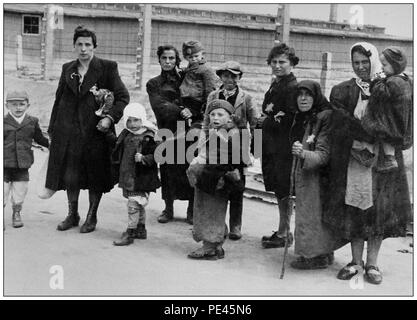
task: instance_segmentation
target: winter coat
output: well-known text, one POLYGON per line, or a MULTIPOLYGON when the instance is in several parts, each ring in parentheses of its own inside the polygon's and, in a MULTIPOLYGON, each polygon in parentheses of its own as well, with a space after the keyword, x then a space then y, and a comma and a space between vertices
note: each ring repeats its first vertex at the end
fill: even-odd
MULTIPOLYGON (((237 122, 241 124, 246 128, 247 124, 249 124, 249 128, 253 131, 257 125, 257 121, 259 117, 257 109, 253 102, 252 98, 249 94, 238 88, 238 93, 234 105, 233 105, 235 110, 233 114, 237 118, 237 122)), ((207 99, 207 105, 213 100, 218 99, 223 88, 220 88, 212 92, 211 92, 207 99)), ((204 115, 203 125, 203 129, 209 127, 209 123, 210 121, 209 116, 206 111, 204 115)))
POLYGON ((384 142, 401 146, 403 150, 410 148, 412 144, 412 129, 413 89, 411 81, 406 74, 391 76, 385 79, 379 80, 373 83, 367 111, 362 121, 363 126, 366 131, 384 142))
POLYGON ((403 158, 400 146, 396 146, 396 159, 400 168, 388 173, 379 173, 374 170, 372 174, 374 206, 364 211, 351 206, 345 205, 345 200, 347 180, 347 170, 350 158, 353 140, 363 141, 371 143, 375 142, 375 137, 367 133, 362 126, 360 120, 354 118, 353 114, 356 107, 360 91, 359 87, 355 84, 355 79, 351 79, 333 87, 330 97, 330 101, 333 108, 330 148, 329 192, 326 203, 323 203, 323 221, 341 236, 347 239, 358 238, 366 239, 370 236, 394 237, 405 234, 405 228, 411 208, 403 158))
POLYGON ((3 130, 4 132, 4 151, 3 155, 4 159, 4 168, 18 168, 23 169, 30 168, 34 161, 34 158, 32 149, 32 143, 33 139, 37 143, 45 147, 49 147, 48 139, 43 135, 39 125, 39 121, 36 117, 25 115, 21 125, 8 113, 4 118, 3 130))
POLYGON ((266 191, 273 191, 281 198, 288 196, 290 184, 290 176, 292 160, 291 149, 289 138, 289 134, 296 109, 296 103, 297 81, 294 75, 291 73, 278 81, 274 81, 265 95, 262 110, 264 114, 268 104, 273 103, 273 111, 267 114, 262 123, 262 169, 264 182, 266 191), (279 122, 273 118, 280 110, 286 114, 281 117, 279 122))
POLYGON ((157 165, 154 159, 154 153, 156 146, 154 139, 154 131, 148 130, 141 134, 136 135, 124 129, 118 137, 112 156, 112 164, 116 173, 118 173, 118 186, 124 190, 131 192, 136 192, 140 191, 149 192, 155 192, 160 186, 160 182, 158 176, 158 170, 157 165), (138 152, 143 155, 142 162, 135 162, 134 156, 138 152))
MULTIPOLYGON (((173 133, 177 132, 177 121, 182 121, 185 129, 185 121, 180 114, 182 110, 180 106, 180 92, 179 88, 181 84, 182 76, 174 70, 170 72, 162 71, 160 75, 149 80, 146 85, 148 95, 151 106, 157 120, 158 129, 168 129, 173 133)), ((162 199, 167 200, 173 200, 178 199, 185 200, 192 199, 194 192, 193 188, 189 184, 186 174, 188 163, 183 164, 160 164, 160 170, 162 189, 162 199)))
POLYGON ((183 106, 189 108, 192 114, 192 122, 201 122, 203 119, 203 114, 209 94, 216 89, 216 82, 218 78, 214 71, 206 65, 204 60, 199 63, 193 63, 184 70, 185 75, 180 87, 181 97, 183 106))
POLYGON ((197 164, 191 164, 187 175, 194 175, 196 182, 195 186, 204 192, 226 198, 233 192, 243 192, 244 188, 243 171, 245 165, 242 158, 240 163, 233 163, 233 151, 237 148, 242 149, 242 143, 240 131, 233 123, 222 128, 226 134, 227 141, 222 138, 218 135, 216 130, 211 131, 208 138, 205 142, 198 157, 194 160, 197 164), (240 179, 233 179, 228 172, 235 170, 239 171, 240 179), (222 163, 224 159, 228 159, 226 163, 222 163), (212 139, 217 140, 215 144, 213 143, 212 139), (219 180, 222 180, 220 188, 219 184, 219 180), (216 144, 216 149, 211 147, 216 144), (234 145, 239 142, 239 146, 234 145))
MULTIPOLYGON (((94 113, 100 107, 96 102, 93 93, 89 91, 95 84, 98 89, 107 89, 114 93, 114 104, 109 113, 116 124, 122 116, 124 107, 129 103, 129 93, 120 78, 116 62, 93 57, 89 65, 88 71, 85 75, 82 85, 78 86, 78 59, 64 64, 58 86, 49 124, 48 132, 52 138, 46 182, 46 187, 53 190, 66 189, 63 177, 68 166, 83 180, 78 187, 82 189, 91 189, 101 192, 109 192, 113 186, 110 171, 110 155, 111 149, 106 141, 106 133, 101 132, 95 128, 101 119, 94 113)), ((114 132, 114 126, 110 129, 114 132)))

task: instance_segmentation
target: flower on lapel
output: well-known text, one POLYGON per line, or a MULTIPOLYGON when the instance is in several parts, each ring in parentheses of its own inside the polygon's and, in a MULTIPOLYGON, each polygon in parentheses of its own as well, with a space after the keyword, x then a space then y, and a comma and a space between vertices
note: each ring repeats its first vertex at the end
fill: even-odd
POLYGON ((104 117, 108 114, 112 107, 114 102, 114 95, 110 90, 106 89, 98 89, 97 84, 95 84, 95 85, 91 87, 89 91, 95 96, 95 100, 98 105, 99 105, 99 109, 95 112, 96 115, 100 117, 104 117))

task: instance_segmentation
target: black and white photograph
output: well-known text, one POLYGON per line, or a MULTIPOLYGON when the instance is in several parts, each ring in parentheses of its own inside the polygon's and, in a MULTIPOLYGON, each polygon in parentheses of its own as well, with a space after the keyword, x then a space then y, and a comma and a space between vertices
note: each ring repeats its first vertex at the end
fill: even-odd
MULTIPOLYGON (((3 298, 92 298, 108 297, 186 299, 214 297, 226 299, 339 298, 414 297, 413 205, 413 60, 414 3, 219 3, 131 2, 59 3, 3 2, 3 268, 3 298)), ((224 315, 224 308, 184 309, 167 302, 162 315, 224 315)), ((227 308, 229 314, 248 316, 252 311, 249 302, 227 308)))

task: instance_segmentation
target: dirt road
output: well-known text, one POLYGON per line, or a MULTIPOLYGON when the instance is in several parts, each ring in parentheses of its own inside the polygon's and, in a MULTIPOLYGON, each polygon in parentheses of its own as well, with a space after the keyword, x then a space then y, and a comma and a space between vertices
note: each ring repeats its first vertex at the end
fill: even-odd
MULTIPOLYGON (((118 188, 105 195, 99 209, 99 221, 97 231, 89 234, 80 234, 78 228, 63 232, 56 231, 56 226, 66 215, 66 194, 60 191, 48 200, 39 200, 36 195, 36 176, 45 156, 41 151, 35 150, 36 161, 31 170, 30 190, 23 211, 24 227, 16 230, 11 227, 11 206, 5 208, 4 257, 4 294, 15 296, 21 295, 52 296, 70 295, 83 296, 89 295, 110 296, 273 296, 340 296, 411 295, 413 287, 412 276, 412 254, 398 252, 398 250, 413 250, 409 246, 411 238, 388 239, 383 243, 379 263, 384 275, 384 282, 379 286, 364 283, 363 288, 352 289, 348 282, 336 280, 336 272, 350 260, 350 247, 346 246, 335 253, 336 263, 326 270, 310 271, 297 271, 288 266, 284 280, 279 280, 283 249, 261 249, 260 237, 277 227, 277 209, 274 205, 248 199, 244 199, 243 238, 236 242, 228 240, 224 246, 226 253, 225 259, 216 261, 196 261, 187 259, 187 253, 199 246, 192 239, 191 226, 185 223, 186 202, 175 203, 175 220, 167 224, 159 224, 156 219, 163 207, 159 192, 152 195, 147 211, 148 240, 136 240, 134 244, 127 247, 114 247, 112 243, 126 227, 126 202, 118 188), (56 282, 58 273, 63 278, 56 282)), ((80 213, 83 220, 88 207, 87 192, 82 192, 80 199, 80 213)), ((295 258, 291 247, 288 262, 295 258)))

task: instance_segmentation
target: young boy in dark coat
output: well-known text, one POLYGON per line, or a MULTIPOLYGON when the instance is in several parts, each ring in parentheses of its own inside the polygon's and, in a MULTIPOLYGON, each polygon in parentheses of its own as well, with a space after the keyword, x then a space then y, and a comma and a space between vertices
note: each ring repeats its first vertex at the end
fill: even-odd
POLYGON ((39 120, 35 117, 31 116, 26 113, 30 105, 28 94, 24 91, 14 91, 8 93, 6 97, 6 107, 9 112, 4 118, 4 200, 3 198, 5 208, 9 194, 11 198, 13 212, 12 219, 13 227, 18 228, 24 226, 20 215, 23 203, 28 190, 29 173, 28 170, 34 162, 33 152, 31 148, 33 140, 40 145, 48 148, 49 144, 48 139, 43 135, 39 125, 39 120))
POLYGON ((123 191, 123 196, 128 199, 128 226, 126 230, 119 241, 114 241, 114 246, 124 246, 133 243, 134 239, 147 239, 147 232, 145 226, 145 207, 148 202, 150 192, 155 192, 160 186, 160 182, 158 176, 157 165, 154 159, 154 153, 156 145, 154 137, 157 127, 147 120, 145 108, 141 105, 137 103, 130 103, 124 110, 123 117, 125 128, 118 137, 115 148, 112 155, 112 161, 118 171, 119 175, 118 182, 123 191))
POLYGON ((215 73, 211 68, 207 66, 202 45, 199 41, 188 41, 183 44, 183 56, 189 63, 188 67, 185 70, 185 75, 180 87, 181 97, 183 108, 181 114, 184 119, 191 119, 191 126, 200 129, 203 121, 203 116, 204 110, 207 100, 209 94, 216 89, 216 85, 217 77, 215 73))
POLYGON ((207 140, 202 143, 199 155, 191 163, 187 172, 191 185, 195 187, 194 206, 194 220, 193 237, 197 242, 203 241, 202 247, 190 253, 188 257, 193 259, 216 260, 224 257, 224 251, 222 247, 227 231, 225 219, 230 194, 244 191, 243 169, 245 164, 245 158, 248 159, 250 146, 249 133, 246 138, 242 133, 243 129, 239 130, 239 124, 235 123, 232 115, 234 111, 233 106, 225 100, 215 99, 208 104, 207 111, 210 117, 210 128, 207 140))

